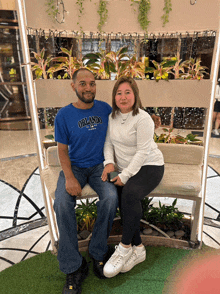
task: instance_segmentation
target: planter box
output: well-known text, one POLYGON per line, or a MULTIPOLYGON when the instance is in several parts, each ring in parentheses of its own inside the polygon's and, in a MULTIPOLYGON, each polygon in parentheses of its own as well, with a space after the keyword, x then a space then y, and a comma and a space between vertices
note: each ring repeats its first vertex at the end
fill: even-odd
MULTIPOLYGON (((153 80, 137 80, 138 85, 143 106, 148 107, 201 107, 208 108, 210 102, 211 84, 211 80, 173 80, 156 82, 153 80)), ((53 107, 62 107, 77 100, 75 93, 72 89, 71 85, 71 80, 54 80, 50 79, 46 80, 42 79, 35 81, 38 105, 38 108, 53 107)), ((97 88, 96 99, 105 101, 111 105, 112 105, 112 91, 115 81, 109 80, 96 80, 97 88)))
MULTIPOLYGON (((184 240, 180 240, 176 239, 162 237, 152 236, 143 236, 142 234, 141 239, 142 237, 142 242, 144 246, 161 246, 173 248, 184 249, 197 249, 198 247, 199 246, 194 247, 188 242, 184 240)), ((79 249, 80 252, 88 251, 88 247, 90 239, 85 239, 87 240, 82 240, 78 241, 79 249)), ((110 236, 108 240, 108 244, 117 244, 120 242, 121 242, 122 235, 117 235, 113 236, 110 236)))
MULTIPOLYGON (((199 247, 199 244, 195 244, 190 242, 190 241, 183 240, 170 238, 158 236, 145 235, 141 235, 143 246, 163 246, 172 248, 185 249, 195 249, 199 247)), ((87 251, 88 249, 89 242, 91 238, 89 236, 87 239, 78 241, 79 246, 79 250, 80 252, 87 251)), ((108 240, 108 244, 116 244, 116 245, 120 242, 122 237, 121 232, 119 234, 110 235, 108 240)), ((188 222, 189 227, 190 225, 190 220, 186 220, 186 224, 188 222)), ((118 229, 121 231, 121 227, 118 229)), ((118 218, 114 219, 117 220, 117 219, 118 218)))

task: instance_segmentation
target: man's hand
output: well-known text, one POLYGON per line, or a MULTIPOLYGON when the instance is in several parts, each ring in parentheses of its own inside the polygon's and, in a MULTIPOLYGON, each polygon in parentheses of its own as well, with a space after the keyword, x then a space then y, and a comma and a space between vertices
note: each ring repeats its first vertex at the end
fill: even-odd
POLYGON ((75 177, 72 171, 70 157, 69 159, 68 149, 68 145, 64 144, 58 142, 58 149, 59 159, 65 176, 66 182, 65 186, 68 193, 73 196, 81 196, 81 192, 82 192, 81 186, 78 181, 75 177))
POLYGON ((154 114, 152 114, 151 117, 153 120, 155 125, 155 129, 156 129, 161 126, 161 120, 160 116, 158 116, 154 114))
POLYGON ((107 181, 108 176, 106 175, 109 173, 115 171, 115 169, 114 164, 107 164, 104 169, 101 177, 103 181, 107 181))
POLYGON ((66 190, 70 195, 75 196, 81 196, 82 192, 81 186, 80 185, 78 181, 74 176, 73 178, 67 179, 66 180, 66 190))

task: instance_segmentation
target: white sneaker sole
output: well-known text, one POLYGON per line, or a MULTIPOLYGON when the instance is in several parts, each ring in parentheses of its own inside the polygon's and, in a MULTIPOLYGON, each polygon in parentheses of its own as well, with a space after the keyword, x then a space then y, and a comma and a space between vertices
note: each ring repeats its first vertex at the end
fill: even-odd
POLYGON ((146 260, 146 254, 145 254, 141 256, 137 259, 136 259, 134 263, 130 264, 131 265, 125 268, 122 268, 121 273, 125 273, 129 271, 136 265, 146 260))
POLYGON ((118 269, 113 271, 109 270, 108 265, 108 263, 111 263, 111 257, 104 267, 103 272, 105 276, 105 277, 110 278, 114 277, 115 276, 120 273, 122 268, 123 268, 124 264, 125 264, 132 254, 132 249, 131 252, 129 252, 125 258, 124 263, 119 267, 118 268, 118 269))

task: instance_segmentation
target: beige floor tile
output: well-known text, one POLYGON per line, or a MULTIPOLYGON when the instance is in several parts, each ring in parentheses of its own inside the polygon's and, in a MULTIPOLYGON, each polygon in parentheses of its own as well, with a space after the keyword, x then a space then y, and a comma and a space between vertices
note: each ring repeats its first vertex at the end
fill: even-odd
MULTIPOLYGON (((208 161, 208 165, 212 167, 219 175, 220 173, 220 154, 218 158, 217 157, 213 157, 209 156, 208 161)), ((219 140, 219 144, 220 146, 220 142, 219 140)))
MULTIPOLYGON (((212 227, 205 225, 204 224, 203 231, 207 233, 212 237, 220 244, 220 229, 218 228, 212 227)), ((203 242, 208 246, 218 249, 220 249, 220 245, 218 245, 215 241, 210 238, 205 234, 203 234, 203 242)))
POLYGON ((28 157, 10 160, 8 161, 0 161, 0 179, 10 184, 16 188, 20 190, 21 190, 23 186, 33 171, 38 167, 38 163, 37 156, 32 156, 34 157, 28 157))
MULTIPOLYGON (((0 136, 1 140, 0 149, 0 158, 4 158, 22 155, 37 153, 37 148, 34 131, 33 130, 15 131, 6 131, 0 130, 0 136)), ((51 134, 51 129, 42 129, 44 130, 40 130, 40 132, 42 140, 46 138, 43 137, 48 134, 51 134)))
MULTIPOLYGON (((16 263, 20 262, 24 257, 27 253, 26 251, 12 250, 14 249, 29 250, 33 251, 37 253, 45 252, 47 247, 50 240, 50 237, 48 232, 36 245, 34 245, 37 240, 44 234, 48 231, 48 227, 44 226, 27 232, 8 239, 4 240, 0 242, 0 257, 4 258, 13 262, 16 263)), ((4 262, 4 263, 0 262, 0 271, 7 267, 12 266, 8 263, 4 262)), ((34 253, 29 252, 25 259, 37 255, 34 253)), ((51 249, 51 247, 48 248, 51 249)))

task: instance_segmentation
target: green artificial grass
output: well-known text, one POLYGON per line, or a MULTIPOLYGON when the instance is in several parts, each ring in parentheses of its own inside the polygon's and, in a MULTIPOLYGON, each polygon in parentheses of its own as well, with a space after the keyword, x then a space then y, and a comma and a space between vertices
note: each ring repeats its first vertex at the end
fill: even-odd
MULTIPOLYGON (((94 274, 92 268, 92 264, 90 264, 90 268, 89 275, 83 283, 82 288, 82 294, 99 294, 103 293, 114 294, 130 293, 141 294, 145 293, 152 294, 162 294, 165 282, 174 268, 180 260, 183 260, 191 254, 200 254, 204 251, 204 247, 200 250, 188 250, 160 247, 146 247, 147 251, 147 258, 144 262, 136 266, 130 271, 126 273, 117 275, 115 278, 100 280, 94 274)), ((52 255, 50 251, 48 251, 21 262, 0 272, 0 294, 61 294, 65 280, 65 275, 59 269, 59 265, 56 256, 52 255)), ((87 261, 90 261, 86 253, 81 254, 86 257, 87 261)))

